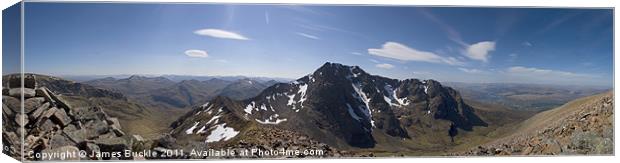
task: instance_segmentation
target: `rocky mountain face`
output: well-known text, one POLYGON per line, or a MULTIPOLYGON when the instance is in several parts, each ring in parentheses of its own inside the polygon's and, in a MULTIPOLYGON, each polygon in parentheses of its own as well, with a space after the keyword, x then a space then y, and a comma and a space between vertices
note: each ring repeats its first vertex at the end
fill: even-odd
MULTIPOLYGON (((20 77, 16 75, 5 77, 6 84, 3 88, 2 106, 3 126, 2 139, 3 143, 7 148, 2 152, 17 159, 36 160, 46 159, 57 160, 63 159, 90 160, 112 159, 108 156, 80 157, 76 155, 68 156, 66 158, 56 157, 48 158, 34 157, 38 154, 45 153, 76 152, 83 150, 90 152, 105 152, 120 151, 130 148, 126 140, 120 137, 125 135, 118 119, 108 116, 100 107, 73 107, 62 98, 46 87, 39 85, 36 81, 34 75, 26 75, 24 80, 25 84, 23 90, 24 105, 22 113, 20 99, 22 96, 20 77), (22 144, 26 152, 22 153, 22 144)), ((122 157, 120 159, 132 159, 122 157)), ((76 88, 70 87, 66 89, 76 88)))
POLYGON ((610 155, 614 153, 614 138, 613 123, 614 101, 613 92, 608 92, 579 99, 570 102, 560 107, 540 113, 522 123, 521 127, 517 128, 512 135, 506 137, 469 150, 465 152, 455 153, 451 155, 587 155, 610 155))
POLYGON ((443 86, 438 82, 431 80, 422 81, 414 79, 402 80, 391 79, 379 76, 370 75, 357 66, 347 66, 335 63, 326 63, 314 72, 290 83, 279 83, 269 87, 256 96, 242 101, 237 101, 226 98, 216 98, 203 106, 192 111, 173 124, 173 134, 181 140, 197 133, 204 133, 200 136, 192 138, 201 139, 205 142, 210 143, 209 139, 205 140, 204 135, 212 136, 215 131, 227 131, 214 142, 221 143, 232 139, 240 133, 250 128, 248 124, 255 124, 259 126, 273 126, 277 128, 302 134, 340 149, 353 147, 370 148, 388 139, 397 141, 416 138, 420 131, 416 128, 434 128, 447 137, 451 125, 465 131, 471 131, 474 126, 486 126, 487 124, 479 118, 471 107, 464 103, 459 94, 455 90, 443 86), (382 137, 381 141, 374 137, 382 137))
POLYGON ((260 149, 265 151, 272 150, 319 150, 324 153, 320 155, 309 156, 305 155, 285 156, 267 156, 258 154, 254 154, 243 156, 237 155, 221 157, 215 156, 199 156, 186 154, 184 158, 200 159, 209 158, 271 158, 294 157, 322 157, 333 156, 341 154, 333 148, 327 145, 300 133, 270 126, 263 126, 256 122, 247 120, 243 118, 243 110, 237 109, 242 107, 239 102, 230 99, 222 96, 217 96, 213 101, 197 107, 185 115, 180 118, 171 125, 172 129, 169 136, 165 136, 158 140, 154 141, 152 148, 164 151, 171 149, 182 149, 185 151, 215 149, 230 149, 239 153, 244 150, 260 149))

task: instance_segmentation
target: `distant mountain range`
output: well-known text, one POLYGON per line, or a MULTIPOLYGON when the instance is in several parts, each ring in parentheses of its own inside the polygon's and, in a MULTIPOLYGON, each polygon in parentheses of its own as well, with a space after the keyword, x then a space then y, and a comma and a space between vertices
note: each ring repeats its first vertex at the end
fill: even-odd
POLYGON ((258 81, 264 82, 272 80, 280 82, 288 82, 294 80, 294 79, 274 77, 259 77, 239 76, 241 75, 235 76, 209 76, 187 75, 148 75, 124 74, 119 75, 63 75, 57 76, 66 79, 78 82, 82 82, 100 79, 107 78, 112 78, 119 79, 128 78, 132 76, 136 76, 149 77, 151 78, 156 77, 163 77, 175 82, 179 82, 185 80, 194 80, 203 81, 213 79, 219 79, 229 81, 235 81, 241 79, 247 78, 258 81))
POLYGON ((105 89, 118 91, 128 96, 136 101, 152 107, 162 107, 180 109, 189 107, 206 102, 216 96, 220 95, 239 100, 255 96, 265 88, 278 82, 274 80, 262 81, 255 80, 248 78, 243 78, 232 81, 216 78, 211 78, 202 81, 194 79, 183 80, 178 82, 171 80, 167 77, 160 76, 158 77, 151 77, 132 75, 131 77, 118 79, 110 77, 86 81, 82 83, 105 89))

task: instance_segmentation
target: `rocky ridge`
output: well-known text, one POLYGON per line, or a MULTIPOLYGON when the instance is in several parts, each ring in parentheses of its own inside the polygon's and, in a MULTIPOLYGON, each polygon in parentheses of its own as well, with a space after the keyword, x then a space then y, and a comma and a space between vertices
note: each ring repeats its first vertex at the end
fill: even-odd
MULTIPOLYGON (((117 118, 109 117, 100 107, 80 108, 73 107, 60 97, 45 87, 39 87, 33 75, 25 75, 23 89, 21 85, 21 79, 18 75, 8 76, 7 82, 3 86, 2 96, 3 104, 3 127, 2 140, 6 148, 2 152, 19 160, 59 160, 64 159, 87 160, 95 160, 118 159, 119 157, 96 156, 92 157, 82 157, 75 155, 69 155, 65 157, 55 157, 41 158, 42 154, 47 153, 72 152, 85 151, 89 153, 94 152, 115 152, 131 148, 123 137, 125 135, 117 118), (23 112, 21 108, 22 88, 24 101, 23 112)), ((120 159, 132 159, 130 158, 120 157, 120 159)))
MULTIPOLYGON (((455 153, 450 155, 483 155, 487 156, 494 155, 606 155, 613 154, 614 141, 613 138, 613 117, 614 103, 613 92, 605 93, 580 99, 564 105, 564 106, 547 112, 555 115, 549 115, 544 112, 539 115, 540 119, 552 119, 553 122, 543 124, 540 128, 535 124, 527 124, 526 129, 517 130, 515 134, 475 148, 465 152, 455 153), (559 116, 562 111, 570 112, 559 120, 555 120, 552 116, 559 116)), ((531 121, 538 120, 534 116, 531 121)))

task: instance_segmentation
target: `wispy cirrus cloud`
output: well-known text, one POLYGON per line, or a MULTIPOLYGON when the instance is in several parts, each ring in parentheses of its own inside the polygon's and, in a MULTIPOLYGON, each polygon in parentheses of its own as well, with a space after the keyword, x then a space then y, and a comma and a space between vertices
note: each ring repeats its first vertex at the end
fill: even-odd
POLYGON ((317 36, 305 33, 299 32, 296 33, 296 34, 303 37, 316 40, 320 40, 321 39, 317 36))
POLYGON ((402 44, 395 42, 385 42, 380 49, 368 49, 368 53, 372 55, 400 60, 403 61, 417 61, 435 63, 440 63, 452 65, 462 65, 463 63, 457 59, 452 57, 443 57, 436 54, 432 52, 424 51, 412 48, 402 44))
POLYGON ((217 38, 225 39, 244 40, 250 40, 249 38, 237 33, 220 29, 202 29, 194 31, 195 34, 199 35, 212 37, 217 38))
POLYGON ((391 69, 395 67, 394 65, 386 63, 382 63, 384 64, 376 64, 375 66, 379 68, 386 69, 391 69))
POLYGON ((206 58, 208 57, 208 53, 205 51, 204 50, 190 49, 191 50, 187 50, 183 53, 186 53, 184 54, 190 57, 201 58, 206 58))
POLYGON ((459 68, 458 69, 460 70, 467 73, 474 74, 482 73, 484 72, 483 70, 475 69, 459 68))
POLYGON ((416 10, 423 16, 429 20, 433 22, 439 26, 439 28, 446 32, 448 38, 453 41, 463 46, 469 45, 468 44, 464 42, 462 38, 460 33, 454 28, 450 25, 446 23, 445 22, 430 11, 426 9, 422 8, 416 10))
POLYGON ((265 11, 265 23, 268 24, 270 23, 269 12, 265 11))
POLYGON ((480 42, 474 44, 470 44, 464 41, 463 40, 460 33, 452 26, 447 23, 427 9, 418 9, 417 11, 426 18, 431 21, 438 25, 438 27, 444 31, 447 35, 448 39, 460 45, 463 49, 465 55, 471 59, 486 62, 488 62, 488 58, 490 57, 490 52, 495 50, 495 42, 490 41, 486 41, 480 42))

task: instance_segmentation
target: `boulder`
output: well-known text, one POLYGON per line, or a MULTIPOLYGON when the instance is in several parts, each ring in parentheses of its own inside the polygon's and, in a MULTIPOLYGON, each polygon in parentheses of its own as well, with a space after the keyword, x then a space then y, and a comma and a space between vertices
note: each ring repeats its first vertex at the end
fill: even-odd
MULTIPOLYGON (((22 89, 20 88, 11 88, 9 91, 9 96, 10 96, 14 97, 19 98, 21 97, 22 89)), ((35 96, 36 94, 34 89, 30 88, 24 88, 24 98, 30 98, 35 96)))
POLYGON ((107 118, 107 123, 113 126, 118 129, 122 129, 119 121, 118 118, 107 118))
POLYGON ((9 89, 4 87, 2 89, 2 95, 4 95, 8 96, 9 94, 9 89))
POLYGON ((112 124, 111 129, 114 133, 115 135, 121 137, 119 136, 124 136, 125 134, 123 131, 118 128, 115 128, 117 127, 113 125, 112 124))
POLYGON ((56 147, 60 147, 64 146, 71 145, 71 146, 76 145, 72 140, 60 133, 55 133, 57 134, 52 135, 50 140, 49 143, 52 148, 56 147))
POLYGON ((44 121, 39 122, 40 124, 37 129, 41 130, 42 131, 52 131, 58 129, 59 129, 58 125, 54 123, 50 120, 45 119, 44 121))
POLYGON ((47 102, 43 104, 36 109, 36 110, 29 114, 30 119, 37 119, 46 111, 47 111, 50 105, 51 104, 47 102))
POLYGON ((167 134, 161 137, 161 138, 157 140, 157 146, 158 146, 170 149, 178 149, 179 147, 179 145, 177 143, 175 138, 170 135, 167 134))
POLYGON ((25 74, 24 77, 24 88, 28 88, 33 89, 37 87, 36 79, 35 75, 31 74, 25 74))
POLYGON ((44 99, 48 102, 51 102, 53 104, 55 103, 49 94, 49 93, 46 87, 40 87, 42 88, 38 88, 34 91, 36 92, 36 96, 46 98, 44 99))
POLYGON ((47 140, 40 137, 35 136, 31 135, 28 135, 25 139, 25 147, 29 149, 45 149, 47 145, 47 140))
POLYGON ((85 130, 81 129, 76 129, 75 126, 71 125, 70 125, 66 127, 65 127, 62 132, 63 132, 63 135, 68 138, 74 142, 82 142, 88 139, 87 133, 85 130))
POLYGON ((56 111, 57 111, 59 110, 55 107, 52 107, 50 108, 45 111, 38 117, 37 122, 36 124, 39 125, 44 124, 42 123, 49 119, 52 115, 54 115, 56 111))
POLYGON ((10 96, 3 96, 2 98, 3 104, 7 105, 13 112, 21 112, 21 103, 20 99, 10 96))
POLYGON ((3 110, 2 114, 7 115, 5 116, 11 117, 13 116, 15 112, 6 105, 3 103, 2 106, 2 110, 3 110))
POLYGON ((25 114, 20 114, 18 113, 15 117, 15 121, 19 126, 24 127, 27 123, 28 125, 29 119, 25 114))
POLYGON ((25 113, 30 113, 42 105, 45 101, 46 100, 42 97, 35 97, 31 98, 25 99, 24 104, 24 109, 25 113))
POLYGON ((70 123, 71 123, 71 118, 67 115, 65 111, 61 110, 57 110, 59 111, 55 111, 55 112, 50 118, 52 121, 59 125, 64 127, 70 123))
POLYGON ((11 88, 21 88, 21 75, 20 75, 14 74, 16 75, 9 75, 8 78, 8 87, 11 88))
MULTIPOLYGON (((63 101, 65 100, 59 99, 61 98, 53 94, 49 94, 52 100, 56 102, 57 105, 67 111, 69 111, 72 107, 65 102, 63 101)), ((51 92, 47 89, 46 87, 46 91, 49 92, 51 92)))

